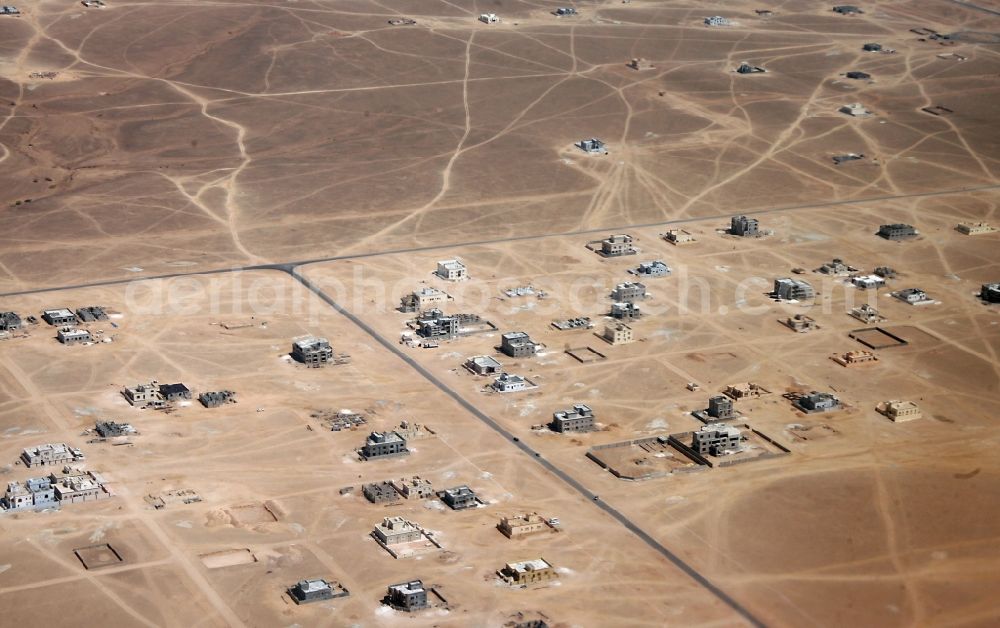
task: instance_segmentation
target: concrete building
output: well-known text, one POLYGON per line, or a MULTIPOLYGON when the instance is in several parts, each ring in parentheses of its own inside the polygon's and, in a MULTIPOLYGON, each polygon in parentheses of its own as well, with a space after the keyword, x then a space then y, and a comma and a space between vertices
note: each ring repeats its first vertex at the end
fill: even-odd
POLYGON ((182 383, 174 383, 172 384, 160 384, 158 388, 159 395, 162 400, 166 402, 178 402, 192 399, 192 392, 188 387, 182 383))
POLYGON ((831 261, 823 264, 813 272, 837 276, 848 275, 853 272, 857 272, 858 269, 846 264, 839 258, 833 258, 831 261))
POLYGON ((567 16, 574 16, 579 14, 576 9, 572 7, 559 7, 554 10, 553 14, 560 17, 567 16))
POLYGON ((20 329, 22 325, 22 322, 19 316, 14 312, 0 312, 0 332, 5 332, 14 331, 20 329))
POLYGON ((850 283, 859 289, 865 290, 883 288, 886 284, 885 279, 875 274, 868 274, 866 275, 856 275, 850 278, 850 283))
POLYGON ((20 15, 20 11, 17 7, 10 5, 4 5, 0 7, 0 15, 20 15))
POLYGON ((661 277, 670 275, 672 271, 666 263, 660 260, 640 263, 638 267, 628 272, 639 276, 654 277, 661 277))
POLYGON ((535 559, 506 564, 497 574, 503 581, 512 586, 523 586, 557 579, 559 576, 554 567, 543 558, 535 559))
POLYGON ((78 322, 75 314, 67 308, 43 310, 42 318, 48 323, 53 326, 59 326, 74 325, 78 322))
POLYGON ((510 357, 516 358, 532 356, 537 352, 538 346, 529 336, 526 332, 519 331, 505 333, 501 337, 500 351, 510 357))
POLYGON ((641 309, 639 305, 634 303, 621 302, 617 302, 611 304, 610 316, 616 320, 627 321, 638 320, 641 316, 641 309))
POLYGON ((893 224, 884 224, 880 226, 877 235, 885 239, 895 241, 916 237, 918 234, 917 230, 911 225, 902 223, 895 223, 893 224))
POLYGON ((799 397, 793 402, 793 406, 807 413, 818 413, 836 410, 841 407, 841 403, 839 399, 831 393, 826 393, 814 391, 810 393, 799 397))
POLYGON ((890 293, 892 296, 911 305, 919 305, 933 302, 924 291, 918 288, 908 288, 890 293))
POLYGON ((704 25, 714 27, 723 26, 727 26, 731 25, 731 21, 725 17, 716 15, 704 18, 704 25))
POLYGON ((839 108, 839 112, 855 117, 866 117, 871 115, 871 111, 861 104, 859 103, 851 103, 842 106, 839 108))
POLYGON ((449 281, 460 281, 468 279, 467 267, 458 258, 438 261, 435 274, 442 279, 449 281))
POLYGON ((203 392, 198 397, 199 402, 206 408, 216 408, 229 403, 235 403, 235 393, 231 391, 203 392))
POLYGON ((604 330, 603 339, 613 345, 618 345, 630 343, 634 341, 633 331, 631 327, 624 323, 620 322, 606 325, 604 330))
POLYGON ((837 5, 832 8, 833 12, 843 15, 853 15, 862 14, 863 12, 859 7, 851 5, 837 5))
POLYGON ((411 293, 401 298, 400 312, 413 312, 430 310, 446 303, 448 296, 445 292, 432 287, 424 287, 419 290, 411 293))
POLYGON ((366 460, 390 457, 409 454, 407 447, 406 440, 396 432, 383 432, 373 431, 368 437, 365 444, 359 451, 360 456, 366 460))
POLYGON ((454 510, 462 510, 476 507, 481 503, 479 499, 469 486, 465 485, 461 485, 438 492, 438 497, 447 505, 454 510))
POLYGON ((593 154, 607 154, 608 152, 606 145, 602 140, 595 138, 588 139, 582 139, 574 145, 576 146, 585 152, 593 154))
POLYGON ((496 375, 502 373, 502 364, 491 356, 480 355, 469 358, 464 364, 465 368, 476 375, 496 375))
POLYGON ((124 436, 136 432, 135 428, 131 425, 127 423, 119 423, 112 421, 97 421, 95 424, 95 430, 98 435, 103 438, 110 438, 124 436))
POLYGON ((423 313, 415 319, 416 332, 419 336, 430 339, 449 340, 456 338, 459 334, 460 326, 460 319, 456 316, 448 316, 438 309, 433 309, 423 313))
POLYGON ((754 398, 758 398, 770 392, 758 384, 751 382, 743 382, 739 383, 727 385, 723 393, 727 396, 735 400, 754 398))
POLYGON ((814 291, 810 284, 802 280, 787 278, 778 278, 774 280, 774 285, 771 297, 781 300, 788 301, 794 300, 801 301, 812 299, 815 295, 814 291))
POLYGON ((406 582, 395 584, 388 587, 386 599, 387 603, 394 608, 405 611, 410 612, 424 609, 429 607, 427 592, 421 580, 414 580, 406 582))
POLYGON ((624 234, 613 234, 601 241, 601 254, 606 257, 613 257, 636 254, 639 251, 634 247, 632 235, 624 234))
POLYGON ((399 501, 400 496, 395 489, 392 483, 388 481, 364 484, 362 487, 362 492, 366 499, 372 503, 377 504, 389 503, 399 501))
POLYGON ((879 266, 881 267, 876 267, 873 271, 874 274, 879 276, 885 279, 889 279, 897 277, 897 272, 893 268, 885 266, 879 266))
POLYGON ((849 312, 851 316, 865 323, 876 323, 882 321, 883 317, 879 313, 877 309, 870 305, 866 304, 862 304, 861 306, 854 308, 849 312))
POLYGON ((562 433, 591 431, 595 428, 594 415, 592 409, 588 406, 584 404, 575 404, 570 410, 559 411, 554 413, 550 426, 553 431, 562 433))
POLYGON ((49 443, 22 450, 20 458, 27 468, 42 466, 61 465, 81 461, 86 458, 81 450, 70 446, 65 443, 49 443))
POLYGON ((638 282, 625 282, 617 284, 610 294, 611 299, 615 302, 624 303, 633 303, 640 300, 645 300, 647 294, 645 285, 638 282))
POLYGON ((740 215, 731 217, 731 225, 729 230, 729 234, 744 237, 757 237, 762 235, 759 229, 759 222, 757 219, 748 217, 744 215, 740 215))
POLYGON ((736 73, 743 74, 766 73, 766 69, 759 66, 754 66, 743 60, 735 70, 736 73))
POLYGON ((530 387, 529 381, 523 377, 515 374, 502 373, 491 383, 491 388, 498 393, 503 393, 523 391, 530 387))
POLYGON ((667 231, 663 234, 663 238, 668 242, 675 245, 689 244, 695 242, 696 240, 690 232, 679 229, 672 229, 667 231))
POLYGON ((346 597, 350 594, 341 587, 321 578, 314 578, 299 581, 293 586, 288 588, 287 591, 296 604, 304 604, 342 597, 346 597))
POLYGON ((149 384, 139 384, 133 387, 126 387, 121 391, 123 395, 130 404, 135 407, 146 407, 151 406, 156 407, 164 405, 164 401, 160 393, 158 384, 154 381, 149 384))
POLYGON ((834 361, 846 367, 852 367, 875 364, 879 359, 875 354, 869 351, 861 350, 857 351, 851 351, 841 354, 836 354, 831 357, 834 361))
POLYGON ((989 284, 983 284, 978 297, 987 303, 1000 303, 1000 283, 991 283, 989 284))
POLYGON ((406 499, 425 499, 435 496, 431 482, 418 476, 414 476, 408 479, 404 478, 394 482, 392 485, 401 496, 406 499))
POLYGON ((79 308, 76 311, 76 316, 78 320, 85 323, 92 322, 105 321, 109 319, 109 318, 103 307, 97 306, 89 306, 85 307, 79 308))
POLYGON ((795 314, 784 321, 785 325, 797 333, 804 333, 812 331, 818 328, 818 326, 813 318, 803 314, 795 314))
POLYGON ((91 343, 93 339, 89 331, 85 329, 79 329, 72 327, 62 327, 57 332, 57 338, 61 344, 72 345, 84 343, 91 343))
POLYGON ((0 501, 0 509, 7 510, 18 510, 39 509, 59 506, 55 494, 55 489, 47 477, 28 478, 24 483, 14 482, 8 483, 4 494, 0 501))
POLYGON ((743 437, 741 431, 733 426, 715 423, 702 426, 699 430, 692 433, 692 449, 702 455, 720 456, 741 451, 743 437))
POLYGON ((709 403, 705 414, 714 419, 723 420, 727 420, 738 417, 740 414, 734 408, 733 400, 723 395, 716 395, 709 398, 709 403))
POLYGON ((905 422, 922 418, 922 412, 916 404, 910 401, 891 400, 880 403, 876 406, 876 410, 894 422, 905 422))
POLYGON ((841 154, 832 156, 832 160, 836 166, 847 162, 864 159, 865 155, 862 153, 855 153, 851 153, 841 154))
POLYGON ((482 22, 488 24, 496 24, 500 22, 500 17, 493 13, 480 14, 478 19, 482 22))
POLYGON ((400 516, 395 516, 391 517, 384 517, 381 523, 376 525, 372 533, 375 538, 383 544, 388 546, 411 542, 420 540, 423 536, 421 528, 412 522, 400 516))
POLYGON ((516 515, 512 517, 503 517, 497 526, 498 530, 507 537, 512 539, 522 537, 531 534, 550 531, 552 528, 546 519, 535 512, 521 515, 516 515))
POLYGON ((66 465, 61 474, 50 473, 49 480, 53 483, 56 499, 62 504, 70 504, 96 501, 110 498, 111 494, 105 486, 103 479, 97 474, 91 471, 83 471, 66 465))
POLYGON ((649 61, 643 58, 632 58, 627 65, 631 69, 639 71, 655 69, 655 66, 649 61))
POLYGON ((966 235, 978 235, 992 233, 996 232, 998 229, 985 222, 969 223, 963 223, 956 225, 956 230, 966 235))
POLYGON ((295 360, 301 363, 311 366, 319 366, 333 361, 334 352, 327 339, 323 338, 310 336, 293 342, 291 356, 295 360))

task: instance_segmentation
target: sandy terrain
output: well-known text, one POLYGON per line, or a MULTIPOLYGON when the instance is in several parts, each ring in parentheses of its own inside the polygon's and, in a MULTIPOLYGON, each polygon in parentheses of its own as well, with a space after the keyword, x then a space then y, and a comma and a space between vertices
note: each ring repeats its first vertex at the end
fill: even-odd
POLYGON ((56 441, 80 447, 115 495, 107 501, 0 515, 0 616, 13 625, 39 626, 38 607, 51 607, 46 626, 502 626, 516 618, 544 618, 550 626, 988 626, 999 618, 1000 460, 992 410, 1000 401, 1000 310, 974 298, 981 283, 1000 281, 1000 233, 968 237, 953 230, 958 221, 1000 223, 998 212, 1000 15, 986 3, 873 0, 861 16, 839 17, 817 2, 605 2, 577 5, 579 17, 555 18, 556 3, 371 1, 109 2, 104 10, 47 0, 20 4, 23 16, 0 18, 0 310, 35 316, 50 307, 106 306, 113 319, 84 325, 110 342, 63 347, 45 322, 0 340, 0 477, 4 484, 43 474, 16 462, 23 448, 56 441), (761 383, 771 394, 736 403, 744 422, 792 451, 789 455, 634 482, 620 480, 584 456, 591 446, 699 429, 690 413, 731 382, 761 383), (400 296, 426 285, 449 292, 445 312, 481 314, 499 329, 422 349, 399 343, 408 315, 395 311, 400 296), (600 339, 613 288, 641 261, 666 260, 674 273, 649 280, 633 344, 611 346, 600 339), (361 484, 417 475, 441 489, 468 483, 486 503, 481 509, 451 512, 435 499, 374 506, 361 496, 361 484), (153 379, 237 393, 238 403, 211 410, 187 401, 166 412, 131 408, 118 391, 153 379), (845 369, 828 356, 865 348, 847 333, 865 326, 846 312, 867 301, 908 344, 880 350, 875 366, 845 369), (444 550, 394 560, 368 534, 383 517, 398 513, 432 531, 444 550), (436 436, 412 442, 409 456, 361 462, 354 453, 370 429, 393 429, 404 419, 432 427, 436 436), (409 616, 379 604, 387 585, 415 578, 435 587, 448 604, 409 616), (461 366, 466 357, 489 354, 539 387, 500 396, 461 366), (520 591, 498 585, 493 573, 505 563, 540 556, 560 569, 557 582, 520 591), (835 258, 866 271, 888 265, 900 272, 884 289, 867 293, 811 270, 835 258), (287 359, 293 338, 324 335, 351 363, 310 370, 287 359), (501 516, 533 511, 562 520, 561 532, 510 541, 494 528, 501 516), (575 403, 592 405, 601 430, 568 436, 534 428, 575 403), (297 607, 284 588, 310 576, 337 580, 351 596, 297 607), (766 295, 775 277, 809 280, 819 295, 809 303, 776 303, 766 295), (545 347, 536 357, 514 359, 496 354, 501 332, 524 330, 545 347), (834 413, 804 415, 784 394, 833 391, 845 406, 834 413), (605 260, 584 246, 613 232, 633 235, 640 254, 605 260), (722 234, 731 214, 753 211, 771 237, 743 240, 722 234), (99 418, 131 422, 140 432, 112 444, 85 434, 99 418), (874 410, 886 399, 915 400, 925 417, 895 424, 874 410), (331 432, 315 414, 343 409, 364 413, 368 425, 331 432), (432 276, 437 259, 464 259, 472 279, 452 284, 432 276), (889 243, 873 233, 890 221, 916 225, 917 239, 889 243), (936 303, 911 307, 888 294, 910 286, 924 289, 936 303), (806 312, 821 328, 798 335, 777 321, 806 312), (572 144, 592 136, 608 142, 609 155, 586 155, 572 144), (552 320, 590 316, 596 328, 558 332, 552 320), (675 247, 659 237, 668 228, 686 228, 698 242, 675 247), (588 346, 607 358, 583 364, 563 351, 588 346), (875 112, 871 118, 849 118, 837 109, 857 101, 875 112), (955 34, 952 45, 922 38, 913 27, 955 34), (547 296, 506 297, 502 290, 527 284, 547 296), (748 77, 731 71, 744 59, 769 71, 748 77), (717 13, 737 24, 708 29, 701 19, 717 13), (635 71, 624 65, 634 56, 649 60, 654 69, 635 71), (498 26, 475 21, 484 10, 502 15, 498 26), (853 152, 866 158, 835 166, 832 156, 853 152), (412 27, 387 24, 400 15, 418 20, 412 27), (896 53, 862 52, 874 40, 896 53), (869 72, 872 81, 846 79, 851 70, 869 72), (953 110, 945 116, 921 111, 936 104, 953 110))

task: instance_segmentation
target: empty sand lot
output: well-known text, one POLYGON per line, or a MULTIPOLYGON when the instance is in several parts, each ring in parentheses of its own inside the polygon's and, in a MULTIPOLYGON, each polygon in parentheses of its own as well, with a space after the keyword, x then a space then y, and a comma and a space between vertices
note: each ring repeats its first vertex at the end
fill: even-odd
MULTIPOLYGON (((985 2, 872 1, 845 17, 816 2, 604 2, 577 4, 578 16, 555 17, 556 2, 159 2, 138 0, 91 8, 67 2, 23 2, 20 16, 0 16, 0 309, 38 318, 45 308, 103 305, 112 318, 82 325, 105 342, 66 347, 44 321, 0 337, 0 477, 2 485, 49 473, 17 462, 22 449, 50 442, 79 446, 113 498, 49 510, 0 513, 0 612, 9 623, 57 626, 505 626, 542 618, 549 626, 988 626, 998 621, 1000 467, 992 408, 1000 401, 1000 310, 976 298, 981 284, 1000 281, 1000 233, 963 236, 956 223, 986 221, 998 226, 1000 16, 985 2), (621 480, 585 456, 590 447, 697 430, 709 397, 738 382, 760 383, 769 393, 736 402, 740 419, 788 454, 637 481, 621 480), (400 340, 414 314, 396 311, 401 296, 427 286, 446 291, 445 313, 478 314, 497 328, 420 349, 400 340), (483 499, 481 508, 453 512, 435 498, 374 505, 361 496, 362 484, 417 476, 441 489, 467 484, 483 499), (193 399, 160 410, 131 408, 119 391, 149 381, 183 382, 195 392, 235 390, 237 403, 209 410, 193 399), (868 348, 848 335, 868 325, 847 314, 862 303, 873 306, 905 345, 875 349, 877 364, 844 368, 830 357, 868 348), (428 530, 442 548, 395 560, 369 535, 374 525, 398 514, 428 530), (601 340, 616 283, 642 280, 647 291, 630 345, 601 340), (371 430, 396 430, 403 420, 432 428, 405 456, 364 462, 355 453, 371 430), (490 355, 537 387, 499 395, 461 365, 474 355, 490 355), (542 557, 557 567, 557 580, 521 590, 501 585, 494 574, 505 563, 542 557), (435 589, 434 608, 408 615, 380 603, 388 585, 417 578, 435 589), (308 335, 325 336, 348 363, 311 369, 288 358, 292 341, 308 335), (888 265, 898 272, 882 289, 865 291, 813 270, 836 258, 863 273, 888 265), (527 512, 560 519, 559 531, 511 541, 495 528, 501 517, 527 512), (284 589, 312 576, 337 581, 350 596, 298 607, 284 589), (597 431, 559 435, 543 425, 578 402, 594 408, 597 431), (806 280, 817 298, 781 304, 767 295, 778 276, 806 280), (835 413, 804 414, 789 399, 811 391, 833 392, 843 404, 835 413), (542 347, 534 357, 509 358, 495 349, 508 331, 525 331, 542 347), (632 236, 638 254, 605 259, 587 247, 615 232, 632 236), (730 215, 751 213, 771 235, 757 239, 725 235, 730 215), (874 410, 890 398, 916 402, 923 418, 894 423, 874 410), (130 422, 139 433, 103 442, 90 431, 98 419, 130 422), (461 258, 471 278, 449 283, 433 275, 437 261, 461 258), (874 235, 882 223, 911 223, 920 235, 895 243, 874 235), (323 418, 344 409, 364 415, 365 426, 334 432, 323 418), (627 272, 652 259, 666 261, 671 275, 644 279, 627 272), (889 294, 904 288, 924 289, 933 303, 911 306, 889 294), (780 323, 799 313, 813 318, 819 329, 799 334, 780 323), (608 154, 586 154, 573 144, 591 136, 607 142, 608 154), (559 331, 551 322, 582 315, 594 328, 559 331), (679 247, 661 238, 667 229, 685 229, 696 241, 679 247), (857 102, 873 115, 853 118, 838 109, 857 102), (733 71, 744 60, 768 72, 745 75, 733 71), (734 23, 710 28, 702 20, 718 13, 734 23), (536 294, 509 297, 504 290, 531 285, 536 294), (482 12, 498 13, 499 25, 476 21, 482 12)), ((676 469, 665 453, 610 456, 628 469, 676 469)))

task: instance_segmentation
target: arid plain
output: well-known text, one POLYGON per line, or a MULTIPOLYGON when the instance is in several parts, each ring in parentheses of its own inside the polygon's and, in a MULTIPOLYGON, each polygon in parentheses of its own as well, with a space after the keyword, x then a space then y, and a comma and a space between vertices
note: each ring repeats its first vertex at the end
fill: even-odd
POLYGON ((953 229, 958 222, 1000 222, 998 213, 1000 14, 986 3, 887 1, 862 3, 862 15, 840 16, 819 2, 614 2, 574 4, 580 15, 555 18, 556 2, 109 2, 101 9, 48 0, 19 4, 22 16, 0 18, 0 310, 38 316, 44 308, 102 305, 113 319, 87 325, 113 342, 68 347, 45 322, 0 340, 0 477, 4 485, 39 474, 15 463, 23 447, 68 441, 109 481, 113 499, 51 511, 0 514, 0 616, 13 624, 59 626, 496 626, 542 618, 551 626, 988 626, 1000 619, 1000 439, 993 424, 1000 399, 1000 311, 975 297, 982 283, 1000 281, 1000 233, 966 236, 953 229), (698 429, 691 415, 729 383, 761 383, 771 394, 737 403, 744 422, 791 452, 769 459, 638 481, 619 480, 584 455, 592 446, 698 429), (446 312, 480 314, 498 329, 424 349, 399 343, 408 315, 395 311, 400 295, 426 286, 449 292, 446 312), (667 261, 674 273, 651 280, 632 344, 612 347, 599 338, 611 291, 640 261, 667 261), (380 506, 364 501, 362 483, 422 475, 439 488, 468 483, 487 504, 453 512, 435 500, 380 506), (151 379, 237 393, 239 402, 216 410, 185 403, 168 413, 130 408, 119 390, 151 379), (880 350, 874 366, 843 368, 829 357, 865 347, 847 335, 863 325, 846 311, 871 302, 907 345, 880 350), (395 560, 366 535, 382 517, 398 513, 435 532, 443 550, 395 560), (370 429, 392 429, 405 419, 435 430, 402 459, 361 462, 353 453, 370 429), (448 604, 410 615, 379 604, 387 585, 413 578, 435 586, 448 604), (539 387, 500 396, 461 366, 466 357, 490 354, 539 387), (505 563, 543 556, 560 570, 555 583, 519 590, 498 585, 493 573, 505 563), (888 265, 900 272, 884 290, 866 292, 811 271, 834 257, 865 271, 888 265), (325 336, 351 363, 312 370, 286 359, 293 338, 325 336), (561 519, 561 531, 514 542, 494 529, 501 516, 531 511, 561 519), (351 591, 347 598, 296 607, 284 589, 306 576, 335 579, 351 591), (601 430, 572 436, 533 428, 577 402, 592 405, 601 430), (810 304, 780 304, 765 296, 774 277, 808 279, 819 294, 810 304), (845 404, 837 413, 804 416, 783 394, 833 390, 845 404), (517 329, 545 346, 536 357, 512 359, 495 352, 501 333, 517 329), (131 422, 140 432, 119 446, 81 434, 99 418, 131 422), (605 260, 585 246, 614 232, 633 235, 640 254, 605 260), (73 550, 102 542, 115 546, 122 563, 88 571, 73 550), (773 236, 749 240, 719 233, 738 213, 752 213, 773 236), (888 398, 917 401, 924 418, 895 424, 874 410, 888 398), (366 413, 367 427, 332 433, 316 413, 344 409, 366 413), (452 284, 432 276, 437 260, 455 257, 467 264, 470 280, 452 284), (916 225, 918 238, 891 243, 874 235, 881 223, 916 225), (193 490, 202 501, 153 509, 149 497, 193 490), (820 329, 799 335, 778 322, 797 312, 814 317, 820 329), (937 303, 909 306, 887 292, 923 288, 937 303), (572 144, 594 136, 608 143, 607 155, 587 155, 572 144), (553 319, 593 318, 596 329, 555 330, 553 319), (675 247, 660 236, 674 227, 688 230, 697 242, 675 247), (591 347, 605 358, 582 364, 564 351, 591 347), (875 114, 857 119, 837 110, 857 101, 875 114), (508 297, 502 291, 527 284, 546 296, 508 297), (737 75, 741 60, 767 68, 763 75, 737 75), (731 26, 707 28, 702 19, 720 13, 731 26), (939 41, 910 30, 924 28, 952 35, 939 41), (500 14, 500 25, 475 21, 483 11, 500 14), (631 58, 647 59, 652 69, 627 68, 631 58), (894 53, 861 51, 875 41, 894 53), (835 166, 833 155, 865 155, 835 166))

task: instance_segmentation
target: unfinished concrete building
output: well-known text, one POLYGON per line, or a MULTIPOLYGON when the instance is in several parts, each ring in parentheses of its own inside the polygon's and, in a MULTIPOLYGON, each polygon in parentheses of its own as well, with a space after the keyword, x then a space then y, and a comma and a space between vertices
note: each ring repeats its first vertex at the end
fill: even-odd
POLYGON ((812 299, 815 295, 813 288, 809 283, 802 280, 790 278, 778 278, 774 280, 774 284, 771 296, 776 299, 786 301, 800 301, 812 299))
POLYGON ((402 297, 399 310, 403 312, 411 312, 424 311, 435 308, 447 302, 449 296, 444 292, 432 287, 424 287, 420 289, 402 297))
POLYGON ((609 295, 614 302, 631 303, 645 299, 647 295, 646 288, 644 284, 637 282, 624 282, 616 285, 609 295))
POLYGON ((825 263, 813 271, 818 273, 837 276, 848 275, 851 273, 859 271, 858 269, 846 264, 839 258, 833 258, 831 262, 825 263))
POLYGON ((841 354, 835 354, 830 358, 837 363, 845 367, 854 367, 874 364, 878 362, 879 358, 872 352, 864 350, 851 351, 841 354))
POLYGON ((538 346, 530 337, 526 332, 520 331, 515 332, 509 332, 502 335, 499 350, 506 355, 513 358, 528 357, 533 355, 537 352, 538 346))
POLYGON ((98 435, 103 438, 109 438, 125 436, 136 432, 135 428, 130 424, 126 423, 119 423, 112 421, 97 421, 95 424, 95 430, 98 435))
POLYGON ((438 309, 433 309, 422 313, 415 321, 417 335, 427 339, 450 340, 455 338, 459 335, 460 327, 460 319, 456 316, 448 316, 438 309))
POLYGON ((830 393, 813 391, 807 394, 799 396, 793 401, 793 406, 806 413, 819 413, 837 410, 841 407, 841 402, 837 397, 830 393))
POLYGON ((630 68, 637 71, 641 71, 654 69, 655 67, 650 61, 643 58, 632 58, 627 65, 630 68))
POLYGON ((584 404, 575 404, 570 410, 559 411, 554 413, 550 426, 553 431, 561 433, 591 431, 595 429, 594 415, 592 409, 588 406, 584 404))
POLYGON ((633 331, 631 327, 625 323, 617 322, 618 323, 606 324, 602 338, 609 343, 613 345, 620 345, 630 343, 634 341, 633 331))
POLYGON ((851 316, 865 323, 876 323, 885 319, 879 314, 877 309, 870 305, 866 304, 860 306, 852 309, 849 313, 851 316))
POLYGON ((421 580, 413 580, 388 586, 385 602, 395 609, 410 612, 421 610, 429 607, 427 591, 424 586, 421 580))
POLYGON ((606 257, 613 257, 636 254, 638 251, 634 246, 632 236, 625 234, 613 234, 601 241, 601 254, 606 257))
POLYGON ((680 245, 689 244, 695 242, 696 240, 690 232, 679 229, 671 229, 662 234, 663 238, 668 242, 675 245, 680 245))
POLYGON ((93 342, 93 338, 91 334, 88 330, 71 327, 62 327, 57 332, 57 338, 59 342, 65 345, 73 345, 93 342))
POLYGON ((435 273, 439 278, 449 281, 462 281, 468 279, 468 272, 466 267, 462 261, 457 259, 451 259, 438 261, 435 273))
POLYGON ((596 138, 591 138, 589 139, 582 139, 574 145, 587 153, 594 154, 607 154, 608 150, 605 143, 601 140, 596 138))
POLYGON ((77 321, 75 314, 67 308, 57 308, 53 309, 44 310, 42 314, 42 319, 49 324, 53 326, 60 326, 75 325, 77 321))
POLYGON ((559 578, 558 574, 553 566, 543 558, 528 560, 505 564, 497 573, 501 580, 512 586, 525 586, 537 583, 550 581, 559 578))
POLYGON ((639 319, 642 315, 641 308, 638 304, 626 302, 616 302, 611 304, 611 308, 609 313, 612 318, 626 322, 639 319))
POLYGON ((469 486, 465 485, 455 487, 446 489, 437 493, 438 497, 453 510, 461 510, 478 507, 481 502, 479 498, 469 486))
POLYGON ((1000 303, 1000 283, 992 283, 988 284, 982 284, 978 297, 985 302, 991 304, 996 303, 1000 303))
POLYGON ((51 508, 58 506, 54 488, 50 480, 44 477, 28 478, 24 483, 14 482, 9 482, 3 496, 0 500, 0 509, 9 511, 51 508))
POLYGON ((743 382, 727 385, 723 393, 735 400, 754 398, 758 398, 770 392, 758 384, 751 382, 743 382))
POLYGON ((553 529, 548 520, 537 513, 520 514, 511 517, 503 516, 497 526, 498 530, 507 537, 513 539, 533 534, 552 531, 553 529))
POLYGON ((692 439, 691 448, 699 454, 704 455, 720 456, 742 451, 743 433, 736 427, 719 423, 703 425, 699 430, 692 433, 692 439))
POLYGON ((334 352, 327 339, 323 338, 310 336, 293 342, 291 356, 295 360, 306 365, 314 367, 323 365, 332 361, 334 356, 334 352))
POLYGON ((198 401, 206 408, 215 408, 220 407, 229 403, 236 403, 235 392, 225 390, 223 391, 213 391, 201 393, 198 397, 198 401))
POLYGON ((397 431, 387 432, 372 431, 361 448, 357 451, 363 459, 368 460, 391 457, 410 454, 406 441, 397 431))
POLYGON ((717 27, 720 26, 729 26, 732 24, 731 20, 722 16, 717 15, 704 18, 703 23, 707 26, 717 27))
POLYGON ((388 481, 363 484, 362 488, 362 492, 366 499, 372 503, 377 504, 382 504, 395 502, 400 500, 400 496, 395 489, 392 483, 388 481))
POLYGON ((52 473, 49 477, 54 489, 56 498, 61 504, 69 504, 82 503, 101 500, 110 498, 112 495, 105 485, 103 478, 95 472, 80 470, 66 465, 60 474, 52 473))
POLYGON ((784 325, 798 333, 806 333, 818 329, 818 326, 813 318, 803 314, 796 314, 782 321, 784 325))
POLYGON ((463 366, 473 374, 482 376, 487 375, 496 375, 501 373, 503 368, 502 364, 491 356, 480 355, 471 357, 464 362, 463 366))
POLYGON ((65 443, 49 443, 29 448, 23 449, 20 458, 26 468, 31 468, 41 466, 62 465, 82 461, 85 457, 82 451, 65 443))
POLYGON ((893 224, 884 224, 880 226, 877 235, 885 239, 893 241, 903 240, 915 237, 919 234, 912 225, 901 223, 895 223, 893 224))
POLYGON ((746 61, 743 61, 735 70, 735 72, 743 75, 750 74, 761 73, 765 73, 768 71, 762 67, 752 65, 746 61))
POLYGON ((87 306, 76 309, 76 316, 78 320, 84 323, 103 321, 110 320, 104 308, 99 306, 87 306))
POLYGON ((376 525, 372 533, 375 538, 383 545, 389 546, 416 541, 420 540, 423 536, 422 530, 419 526, 401 516, 383 517, 382 522, 376 525))
POLYGON ((432 498, 435 494, 431 482, 418 476, 413 476, 408 479, 404 478, 393 482, 392 485, 399 494, 404 498, 408 500, 432 498))
POLYGON ((922 418, 922 412, 917 404, 910 401, 890 400, 881 403, 876 406, 876 411, 885 416, 894 422, 903 422, 915 420, 922 418))
POLYGON ((964 222, 959 224, 955 227, 957 231, 966 235, 979 235, 993 233, 999 230, 988 223, 984 222, 968 223, 964 222))
POLYGON ((139 384, 132 387, 125 387, 121 392, 132 407, 142 407, 162 405, 162 399, 160 398, 157 384, 155 381, 149 384, 139 384))
POLYGON ((22 324, 21 318, 14 312, 7 311, 9 312, 0 312, 0 332, 6 332, 15 331, 21 328, 22 324))
POLYGON ((759 222, 757 219, 748 217, 744 215, 740 215, 731 217, 731 225, 728 233, 732 235, 743 237, 758 237, 762 234, 759 228, 759 222))

